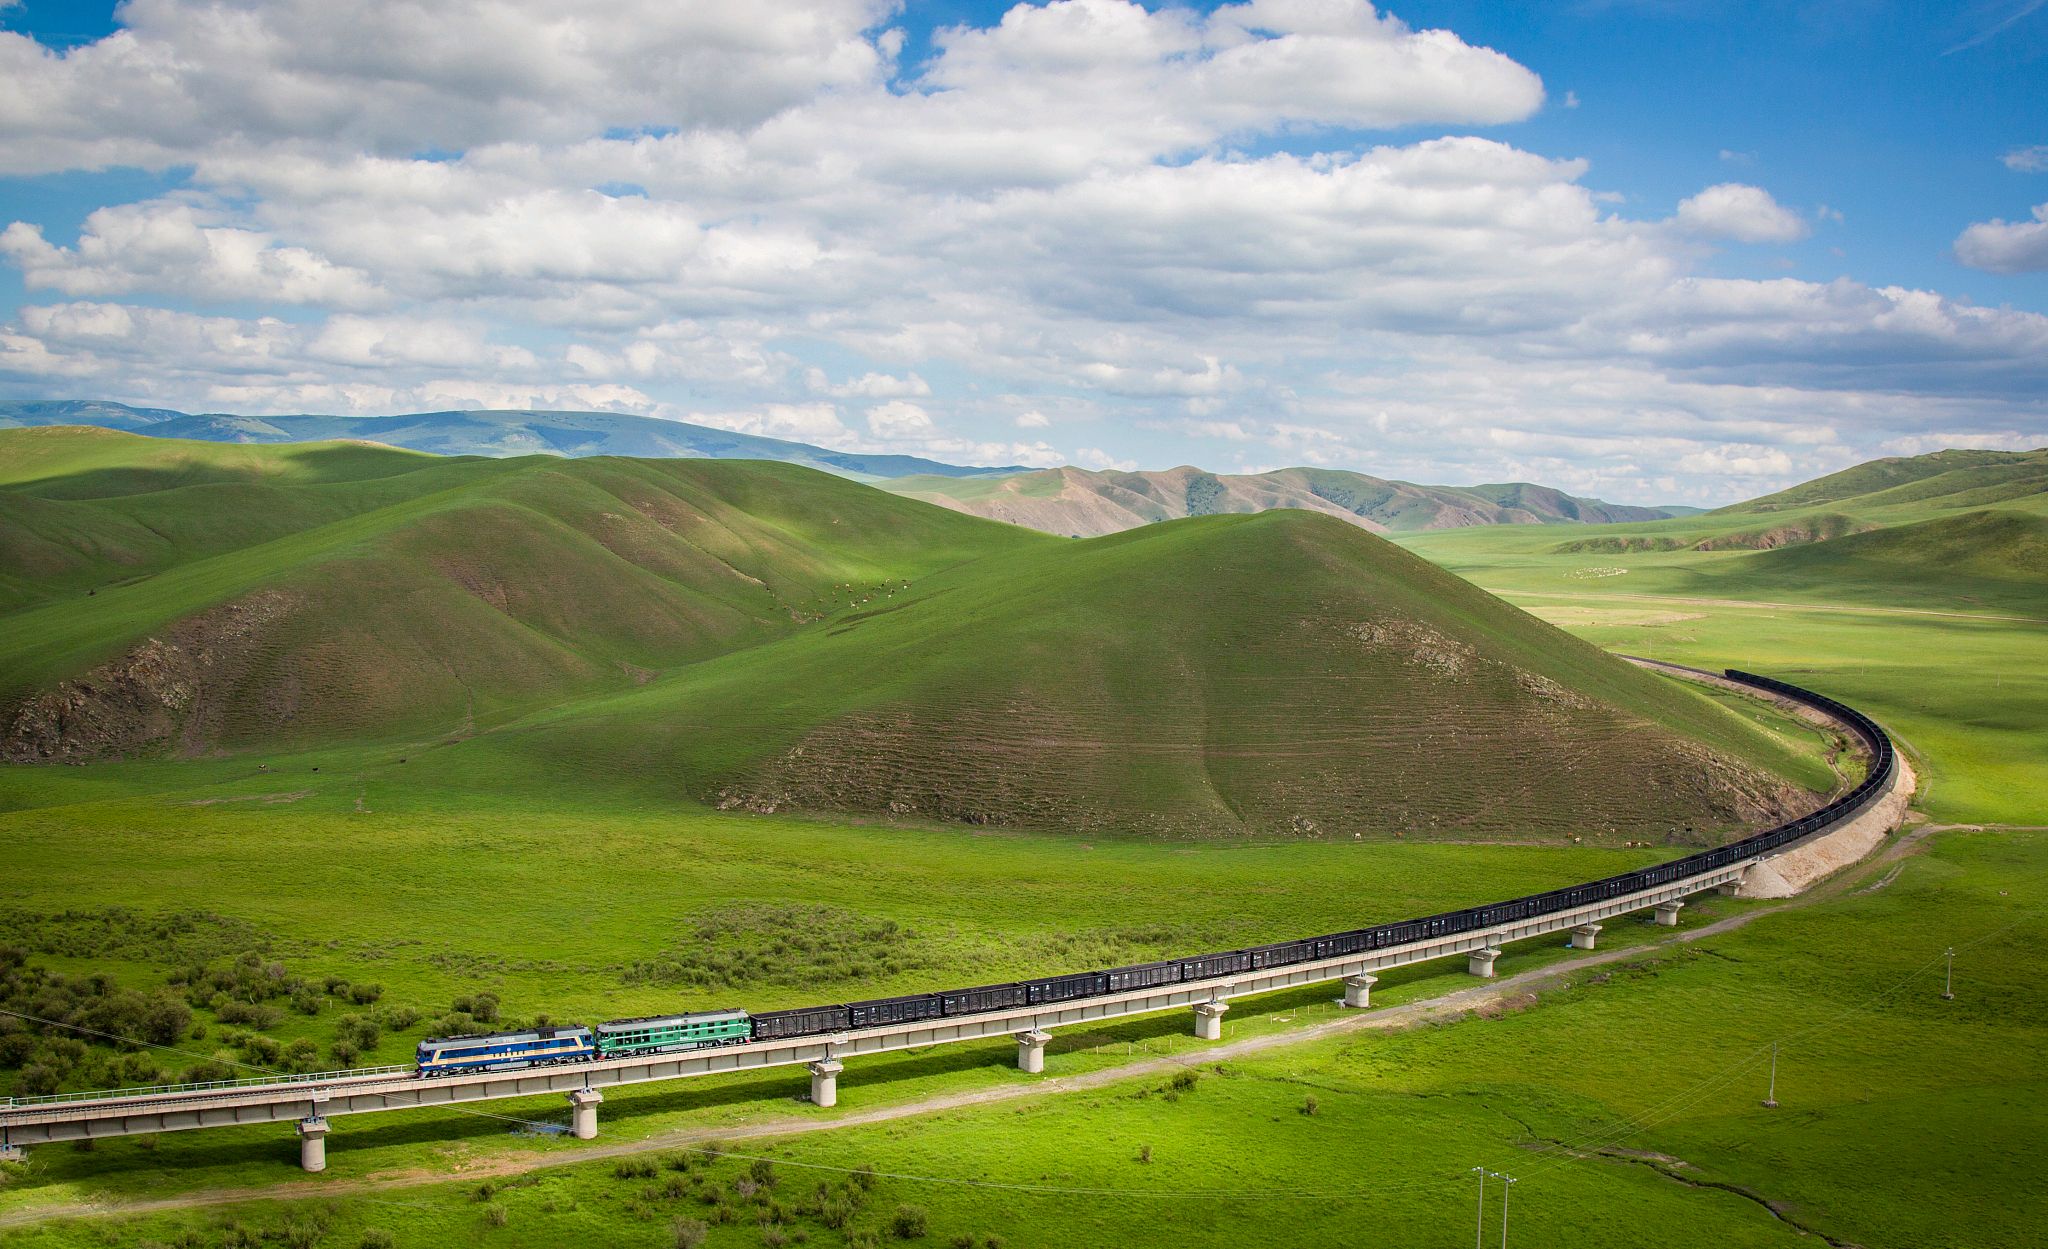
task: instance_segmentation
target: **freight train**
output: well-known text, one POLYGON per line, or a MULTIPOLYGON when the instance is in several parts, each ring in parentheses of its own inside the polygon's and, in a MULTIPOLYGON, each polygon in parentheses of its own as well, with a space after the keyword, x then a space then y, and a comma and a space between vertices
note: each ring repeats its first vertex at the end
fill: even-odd
POLYGON ((1727 678, 1825 712, 1861 739, 1870 758, 1866 777, 1846 794, 1813 813, 1728 845, 1625 874, 1498 903, 1362 929, 1223 952, 974 988, 756 1013, 727 1010, 477 1036, 430 1038, 417 1047, 419 1076, 538 1066, 788 1039, 1053 1004, 1362 953, 1498 926, 1646 890, 1763 855, 1827 830, 1863 811, 1889 787, 1897 767, 1892 741, 1874 722, 1841 703, 1784 682, 1730 669, 1727 678))

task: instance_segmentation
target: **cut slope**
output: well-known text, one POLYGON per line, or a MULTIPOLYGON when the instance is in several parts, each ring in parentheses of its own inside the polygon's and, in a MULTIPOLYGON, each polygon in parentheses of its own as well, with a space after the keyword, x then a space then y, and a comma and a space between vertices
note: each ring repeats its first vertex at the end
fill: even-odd
POLYGON ((1457 487, 1423 486, 1339 470, 1292 468, 1256 474, 1216 474, 1189 466, 1153 472, 1092 471, 1069 467, 991 479, 959 479, 921 476, 880 483, 885 489, 966 512, 1063 535, 1091 538, 1180 517, 1293 509, 1323 513, 1378 532, 1505 524, 1595 523, 1655 520, 1664 512, 1579 498, 1546 487, 1524 483, 1457 487))
POLYGON ((787 465, 707 460, 444 460, 370 446, 215 447, 92 431, 29 430, 0 433, 0 462, 23 464, 0 489, 0 572, 10 593, 0 645, 0 750, 13 759, 78 758, 453 731, 545 701, 645 681, 658 670, 780 637, 869 588, 1047 538, 903 501, 840 479, 787 465))
POLYGON ((1776 773, 1797 768, 1787 748, 1708 700, 1577 641, 1376 537, 1328 517, 1288 511, 1179 521, 1080 543, 1025 548, 934 576, 784 640, 703 664, 637 691, 530 718, 443 753, 428 766, 476 775, 603 767, 627 782, 733 809, 862 813, 904 818, 1182 836, 1593 836, 1690 844, 1779 814, 1796 796, 1776 773))

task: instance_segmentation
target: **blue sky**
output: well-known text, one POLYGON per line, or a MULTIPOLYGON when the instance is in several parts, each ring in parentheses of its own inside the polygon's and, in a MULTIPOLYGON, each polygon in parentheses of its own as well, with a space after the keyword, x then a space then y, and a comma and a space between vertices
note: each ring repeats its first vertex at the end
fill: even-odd
POLYGON ((404 5, 145 1, 130 8, 28 1, 1 10, 0 395, 89 396, 210 410, 375 412, 449 406, 611 407, 826 443, 979 462, 1251 470, 1305 462, 1436 481, 1535 479, 1621 498, 1722 501, 1884 453, 2048 443, 2048 7, 2032 0, 1977 4, 1596 2, 1525 5, 1287 0, 1147 11, 1113 0, 1016 6, 812 0, 738 23, 720 5, 626 0, 555 29, 452 1, 427 25, 404 5))

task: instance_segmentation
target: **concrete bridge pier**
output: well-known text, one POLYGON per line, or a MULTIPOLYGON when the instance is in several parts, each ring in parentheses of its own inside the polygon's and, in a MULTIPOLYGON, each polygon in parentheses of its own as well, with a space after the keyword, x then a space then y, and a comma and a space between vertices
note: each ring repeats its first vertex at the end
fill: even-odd
POLYGON ((329 1125, 323 1117, 311 1116, 298 1122, 297 1131, 300 1141, 302 1169, 310 1173, 318 1173, 326 1169, 325 1139, 329 1131, 329 1125))
POLYGON ((1217 1001, 1211 1001, 1197 1004, 1193 1007, 1194 1017, 1194 1033, 1197 1038, 1212 1041, 1221 1040, 1222 1018, 1229 1008, 1227 1004, 1217 1001))
POLYGON ((1043 1072, 1045 1047, 1052 1035, 1042 1030, 1033 1029, 1014 1034, 1017 1045, 1017 1065, 1020 1071, 1037 1075, 1043 1072))
POLYGON ((597 1107, 603 1100, 602 1094, 594 1089, 586 1087, 567 1094, 572 1108, 572 1134, 579 1140, 593 1140, 598 1134, 597 1107))
POLYGON ((836 1106, 837 1094, 837 1077, 843 1070, 843 1064, 835 1059, 828 1059, 809 1062, 808 1067, 811 1077, 811 1089, 810 1100, 822 1109, 836 1106))
POLYGON ((1369 1007, 1369 998, 1371 989, 1377 982, 1378 978, 1370 973, 1361 973, 1343 978, 1343 996, 1341 1003, 1344 1007, 1362 1009, 1369 1007))
POLYGON ((0 1140, 0 1163, 25 1161, 26 1153, 23 1147, 0 1140))
POLYGON ((1494 968, 1495 962, 1502 952, 1499 948, 1489 946, 1470 951, 1468 955, 1468 970, 1470 974, 1483 978, 1492 978, 1495 974, 1494 968))
POLYGON ((1597 923, 1588 923, 1572 928, 1568 946, 1573 949, 1590 951, 1595 949, 1597 936, 1602 930, 1603 926, 1597 923))
POLYGON ((1654 921, 1657 925, 1674 927, 1678 925, 1679 912, 1684 908, 1685 904, 1684 900, 1674 900, 1659 904, 1655 909, 1654 921))

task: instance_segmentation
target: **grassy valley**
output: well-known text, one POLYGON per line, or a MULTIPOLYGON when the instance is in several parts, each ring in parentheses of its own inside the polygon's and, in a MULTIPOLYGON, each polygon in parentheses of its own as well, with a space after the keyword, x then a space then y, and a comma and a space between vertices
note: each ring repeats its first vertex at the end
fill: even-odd
MULTIPOLYGON (((1742 926, 1669 943, 1664 929, 1617 921, 1596 965, 1545 942, 1513 946, 1481 996, 1426 1004, 1473 985, 1460 966, 1427 965, 1388 975, 1375 1011, 1347 1017, 1325 987, 1235 1004, 1218 1052, 1153 1016, 1057 1036, 1050 1087, 1009 1066, 1008 1045, 964 1046, 851 1063, 830 1113, 794 1102, 802 1073, 704 1079, 607 1094, 600 1155, 553 1136, 557 1101, 495 1104, 490 1118, 435 1112, 343 1123, 332 1171, 304 1189, 271 1190, 292 1171, 276 1126, 36 1151, 0 1183, 0 1235, 25 1244, 916 1243, 1012 1247, 1156 1239, 1321 1245, 1368 1227, 1399 1243, 1461 1243, 1472 1218, 1470 1166, 1520 1176, 1516 1236, 1663 1244, 2027 1244, 2038 1003, 2048 681, 2030 494, 1951 506, 1963 493, 1866 506, 1863 494, 1796 503, 1851 518, 1838 537, 1766 550, 1645 544, 1756 527, 1763 512, 1729 512, 1585 531, 1615 550, 1559 550, 1564 533, 1535 526, 1406 537, 1434 568, 1354 526, 1301 512, 1214 516, 1075 543, 918 508, 953 536, 948 560, 909 570, 886 548, 778 589, 794 613, 758 609, 761 632, 702 636, 640 675, 500 703, 471 724, 363 739, 330 729, 296 742, 158 748, 86 767, 10 766, 0 890, 6 938, 40 974, 176 999, 192 1012, 177 1054, 85 1047, 75 1078, 207 1062, 398 1061, 425 1028, 742 1004, 751 1008, 1091 966, 1431 911, 1585 878, 1671 853, 1642 836, 1541 820, 1308 831, 1289 820, 1313 779, 1355 805, 1424 782, 1399 749, 1428 731, 1424 699, 1501 735, 1424 739, 1456 788, 1489 786, 1536 811, 1553 802, 1655 811, 1669 792, 1628 792, 1517 734, 1549 716, 1556 741, 1623 758, 1599 724, 1744 761, 1760 785, 1825 785, 1816 738, 1760 707, 1716 701, 1614 662, 1601 649, 1713 666, 1734 663, 1802 681, 1875 713, 1899 737, 1924 779, 1918 805, 1956 831, 1921 830, 1851 877, 1789 906, 1696 899, 1681 936, 1723 920, 1742 926), (1118 812, 1182 812, 1190 826, 1258 835, 1180 838, 1118 812), (78 1203, 173 1202, 173 1209, 51 1221, 78 1203), (296 988, 242 1008, 239 967, 296 988), (1958 1000, 1938 998, 1943 947, 1956 946, 1958 1000), (1756 1105, 1779 1045, 1779 1109, 1756 1105)), ((180 538, 206 554, 100 565, 5 617, 7 625, 232 565, 236 575, 186 586, 264 585, 254 553, 381 515, 374 507, 250 541, 180 538)), ((807 473, 774 519, 768 499, 697 479, 662 490, 704 511, 722 501, 726 530, 837 546, 814 519, 807 473)), ((511 490, 546 519, 567 513, 553 475, 520 465, 446 488, 482 510, 511 490)), ((404 492, 387 507, 428 498, 381 461, 329 495, 404 492)), ((642 478, 630 461, 605 466, 611 498, 642 478)))

